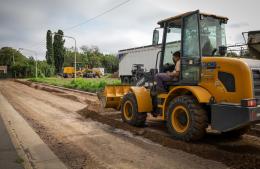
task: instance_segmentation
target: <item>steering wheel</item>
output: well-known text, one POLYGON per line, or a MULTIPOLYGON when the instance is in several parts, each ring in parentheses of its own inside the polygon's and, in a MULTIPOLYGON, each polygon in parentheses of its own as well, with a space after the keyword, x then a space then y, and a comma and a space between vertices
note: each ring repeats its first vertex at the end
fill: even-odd
POLYGON ((217 51, 217 48, 213 48, 212 52, 212 56, 214 56, 217 51))
POLYGON ((175 64, 171 63, 167 63, 163 65, 163 72, 172 71, 174 70, 175 66, 175 64))

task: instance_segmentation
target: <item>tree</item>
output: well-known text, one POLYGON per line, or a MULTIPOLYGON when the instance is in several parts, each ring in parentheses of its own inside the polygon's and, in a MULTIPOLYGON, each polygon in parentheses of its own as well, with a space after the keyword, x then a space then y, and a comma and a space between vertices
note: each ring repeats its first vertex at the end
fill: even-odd
POLYGON ((46 60, 49 65, 53 65, 54 63, 53 49, 52 38, 52 32, 49 30, 48 29, 46 36, 46 49, 47 47, 46 56, 46 60))
POLYGON ((97 67, 104 67, 106 71, 106 72, 110 73, 114 73, 114 72, 118 71, 119 60, 118 59, 116 56, 109 54, 110 55, 106 55, 100 52, 98 47, 97 46, 93 46, 89 47, 84 45, 85 46, 81 46, 81 50, 83 51, 83 57, 85 58, 82 58, 84 64, 84 61, 88 63, 85 64, 89 65, 90 68, 97 67))
POLYGON ((5 65, 10 66, 15 63, 18 62, 24 62, 26 61, 26 57, 24 56, 19 52, 17 50, 10 47, 2 47, 0 50, 0 65, 5 65))
POLYGON ((118 71, 119 61, 117 57, 113 55, 104 55, 101 60, 102 64, 102 65, 106 70, 109 73, 113 73, 117 71, 118 71))
POLYGON ((58 30, 58 32, 56 35, 55 33, 53 45, 54 55, 54 64, 56 72, 57 73, 61 73, 62 71, 62 69, 64 61, 65 50, 64 45, 65 41, 61 35, 63 35, 63 31, 62 30, 58 30))

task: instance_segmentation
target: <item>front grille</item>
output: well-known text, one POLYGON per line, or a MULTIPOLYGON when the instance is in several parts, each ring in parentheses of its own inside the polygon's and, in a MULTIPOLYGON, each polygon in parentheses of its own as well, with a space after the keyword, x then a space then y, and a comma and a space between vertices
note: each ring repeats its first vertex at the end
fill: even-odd
POLYGON ((255 98, 256 98, 260 99, 260 69, 256 70, 252 70, 253 74, 254 86, 254 92, 255 98))

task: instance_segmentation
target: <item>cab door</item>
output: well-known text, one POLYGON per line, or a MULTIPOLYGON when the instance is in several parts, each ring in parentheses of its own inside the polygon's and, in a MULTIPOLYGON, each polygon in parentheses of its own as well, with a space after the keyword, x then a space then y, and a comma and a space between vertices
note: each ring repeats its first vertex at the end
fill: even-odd
POLYGON ((200 34, 200 15, 198 10, 187 15, 182 18, 182 35, 181 56, 181 76, 180 81, 181 85, 196 85, 198 84, 200 80, 201 64, 201 55, 200 34))

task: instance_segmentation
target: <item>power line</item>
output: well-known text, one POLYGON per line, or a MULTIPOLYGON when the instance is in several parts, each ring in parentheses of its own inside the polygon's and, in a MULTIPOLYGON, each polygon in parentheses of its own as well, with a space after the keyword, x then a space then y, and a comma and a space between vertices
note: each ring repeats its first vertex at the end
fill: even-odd
MULTIPOLYGON (((62 30, 65 31, 70 30, 85 24, 87 24, 87 23, 92 21, 112 11, 122 6, 132 0, 127 0, 125 1, 120 3, 105 11, 85 21, 70 27, 68 27, 62 30)), ((40 42, 38 43, 33 45, 32 47, 40 46, 41 45, 45 45, 46 42, 40 42)))
POLYGON ((123 2, 119 4, 118 4, 111 8, 93 17, 83 22, 70 27, 63 29, 66 30, 70 30, 85 24, 91 21, 104 15, 120 7, 121 6, 122 6, 132 0, 127 0, 123 2))

